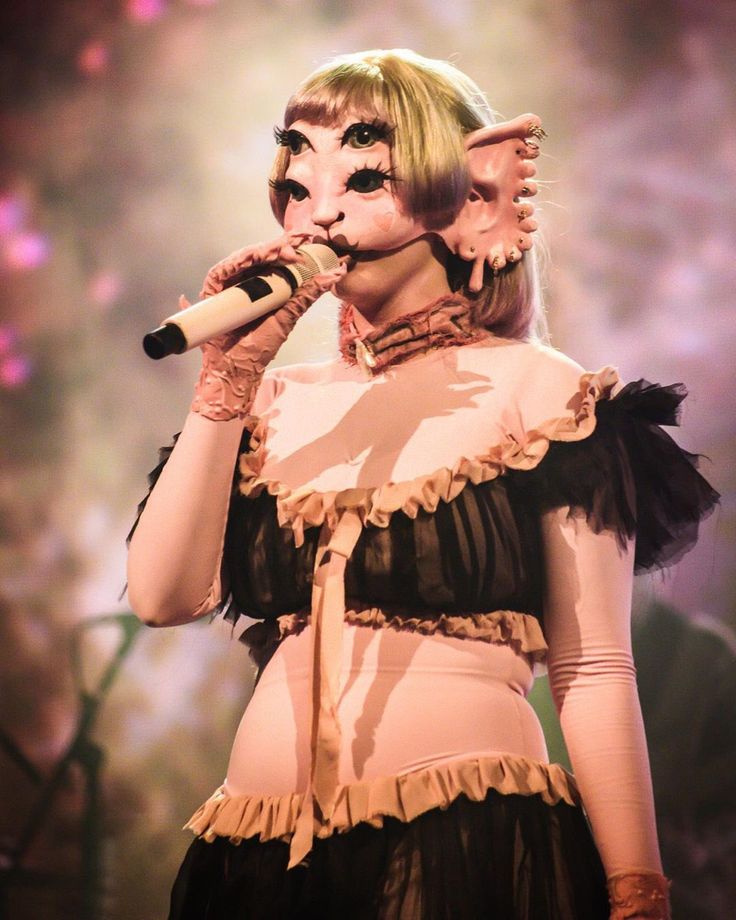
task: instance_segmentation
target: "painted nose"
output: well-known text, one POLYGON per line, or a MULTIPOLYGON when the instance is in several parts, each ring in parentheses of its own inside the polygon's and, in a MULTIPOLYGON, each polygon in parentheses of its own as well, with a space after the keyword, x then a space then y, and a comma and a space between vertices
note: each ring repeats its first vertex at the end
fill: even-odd
POLYGON ((335 204, 331 204, 328 200, 319 203, 313 212, 312 217, 313 223, 327 230, 334 225, 344 221, 345 215, 335 204))

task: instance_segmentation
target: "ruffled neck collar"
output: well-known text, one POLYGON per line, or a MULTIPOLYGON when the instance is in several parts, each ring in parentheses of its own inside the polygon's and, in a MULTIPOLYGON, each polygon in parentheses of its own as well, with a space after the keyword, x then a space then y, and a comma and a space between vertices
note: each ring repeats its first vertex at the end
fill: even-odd
POLYGON ((490 337, 491 333, 484 328, 473 325, 471 314, 471 302, 459 293, 441 296, 420 311, 409 313, 374 326, 367 322, 351 304, 341 304, 339 326, 339 347, 343 360, 350 365, 358 365, 369 375, 373 375, 392 365, 397 364, 433 349, 472 343, 490 337))

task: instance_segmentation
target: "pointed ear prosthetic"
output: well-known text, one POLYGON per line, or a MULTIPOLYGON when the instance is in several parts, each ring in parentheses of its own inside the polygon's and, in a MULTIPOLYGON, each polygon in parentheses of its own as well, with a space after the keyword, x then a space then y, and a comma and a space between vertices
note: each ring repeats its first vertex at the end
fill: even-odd
POLYGON ((496 272, 510 262, 520 261, 523 252, 532 246, 531 234, 538 226, 531 216, 535 208, 527 199, 537 193, 537 186, 531 179, 537 172, 531 161, 539 155, 538 141, 546 137, 539 118, 532 114, 524 114, 514 120, 478 129, 465 138, 471 190, 454 223, 438 233, 452 253, 474 263, 469 284, 470 291, 478 291, 482 288, 484 266, 486 261, 496 272))

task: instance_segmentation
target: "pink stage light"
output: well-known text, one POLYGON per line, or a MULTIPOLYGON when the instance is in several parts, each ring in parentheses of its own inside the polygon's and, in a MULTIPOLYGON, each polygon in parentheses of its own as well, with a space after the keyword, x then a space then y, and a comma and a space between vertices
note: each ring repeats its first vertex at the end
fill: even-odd
POLYGON ((51 249, 50 242, 46 236, 37 232, 24 232, 11 237, 5 248, 5 263, 12 270, 20 271, 34 269, 45 263, 49 257, 51 249))
POLYGON ((165 0, 128 0, 127 5, 127 15, 132 19, 141 22, 150 22, 161 17, 166 12, 166 4, 165 0))
POLYGON ((88 76, 95 76, 105 71, 109 61, 109 51, 107 45, 101 41, 90 41, 80 52, 77 59, 77 64, 80 71, 88 76))
POLYGON ((32 365, 30 359, 23 355, 8 355, 0 361, 0 385, 8 389, 13 389, 21 386, 29 380, 32 370, 32 365))
POLYGON ((95 274, 89 281, 88 292, 89 297, 92 302, 101 307, 108 307, 115 303, 119 296, 122 288, 122 282, 120 277, 116 272, 103 270, 95 274))

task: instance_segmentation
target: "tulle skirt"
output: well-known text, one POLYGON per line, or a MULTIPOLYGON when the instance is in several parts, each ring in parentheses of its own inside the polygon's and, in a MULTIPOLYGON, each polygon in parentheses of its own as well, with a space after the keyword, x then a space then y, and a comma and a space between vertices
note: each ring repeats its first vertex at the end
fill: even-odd
POLYGON ((462 795, 445 810, 434 809, 407 823, 387 817, 381 829, 362 824, 344 833, 317 840, 305 863, 287 871, 289 846, 281 841, 261 842, 255 837, 236 845, 221 837, 210 843, 196 838, 187 853, 172 891, 170 920, 300 920, 326 918, 345 920, 590 920, 607 920, 609 911, 604 872, 582 810, 562 802, 550 807, 539 796, 505 795, 491 790, 483 802, 472 802, 462 795))

